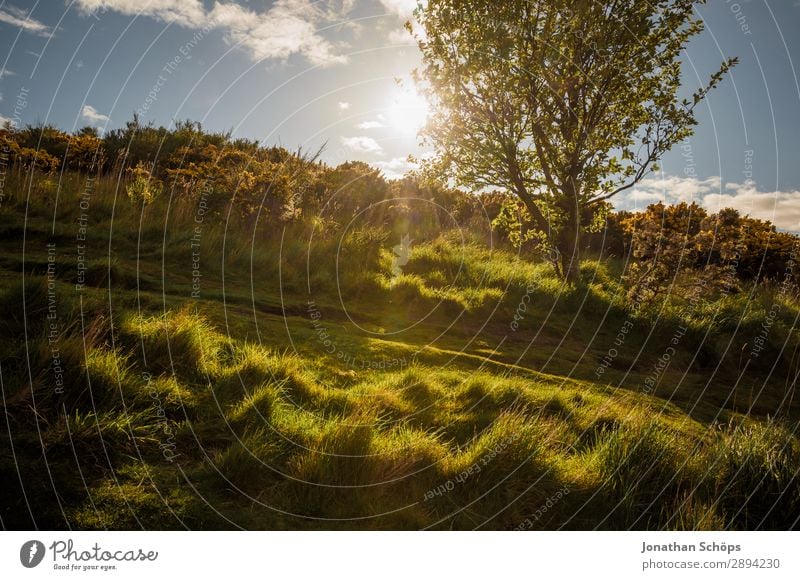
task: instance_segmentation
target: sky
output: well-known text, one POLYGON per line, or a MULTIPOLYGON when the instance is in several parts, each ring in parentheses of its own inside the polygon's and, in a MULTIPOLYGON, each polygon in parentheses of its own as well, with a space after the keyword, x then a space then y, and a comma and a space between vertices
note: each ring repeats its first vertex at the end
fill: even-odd
MULTIPOLYGON (((408 74, 419 64, 419 52, 403 25, 410 17, 416 0, 274 0, 12 0, 0 0, 0 122, 53 124, 70 131, 90 124, 101 130, 122 126, 136 111, 142 121, 164 126, 183 118, 201 122, 205 128, 295 149, 314 150, 326 143, 323 160, 333 165, 358 158, 380 168, 388 178, 399 177, 410 168, 407 155, 426 155, 415 133, 425 118, 426 105, 414 89, 408 74)), ((699 87, 727 56, 739 56, 740 62, 700 108, 695 135, 666 155, 659 171, 613 201, 618 209, 640 209, 656 201, 695 201, 713 212, 725 206, 776 224, 781 229, 800 231, 800 81, 800 0, 713 0, 696 8, 707 29, 688 46, 684 59, 684 87, 687 94, 699 87)))

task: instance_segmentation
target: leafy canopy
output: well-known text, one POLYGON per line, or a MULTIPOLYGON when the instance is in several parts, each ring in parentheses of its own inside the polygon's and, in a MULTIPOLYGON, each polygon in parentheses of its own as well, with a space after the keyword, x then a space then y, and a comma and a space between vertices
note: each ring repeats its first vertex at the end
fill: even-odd
POLYGON ((417 36, 424 62, 415 77, 436 107, 423 135, 438 153, 426 169, 455 180, 462 187, 503 187, 520 196, 536 227, 550 233, 585 215, 579 208, 593 206, 630 187, 655 168, 656 161, 675 144, 691 135, 696 122, 694 109, 737 60, 728 58, 706 84, 684 98, 679 96, 681 81, 681 54, 688 41, 702 30, 702 22, 693 15, 695 2, 688 0, 616 0, 608 3, 591 0, 431 0, 415 12, 422 33, 417 36))

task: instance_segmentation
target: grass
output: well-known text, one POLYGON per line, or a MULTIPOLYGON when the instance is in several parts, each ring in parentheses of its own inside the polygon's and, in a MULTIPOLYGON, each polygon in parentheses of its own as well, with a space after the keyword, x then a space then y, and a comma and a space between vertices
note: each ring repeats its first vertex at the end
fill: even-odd
POLYGON ((5 488, 0 514, 6 528, 139 529, 473 529, 784 529, 796 527, 800 513, 798 402, 793 390, 800 345, 793 327, 798 303, 766 287, 706 298, 689 314, 679 296, 632 313, 625 303, 617 262, 585 261, 583 286, 565 289, 546 266, 452 231, 415 244, 401 275, 393 275, 391 244, 381 230, 355 229, 341 239, 295 226, 283 233, 205 222, 201 242, 202 290, 193 296, 191 236, 195 211, 188 200, 139 207, 116 195, 113 182, 100 181, 92 198, 85 250, 90 257, 85 286, 76 292, 75 228, 80 180, 71 175, 61 186, 58 208, 51 202, 54 184, 35 182, 31 205, 9 180, 0 236, 0 305, 2 393, 7 424, 0 435, 0 478, 5 488), (752 345, 771 311, 776 311, 765 349, 752 358, 752 345), (643 388, 669 346, 676 347, 652 391, 643 388), (56 245, 55 275, 49 273, 47 243, 56 245), (596 370, 613 347, 616 354, 600 376, 596 370))

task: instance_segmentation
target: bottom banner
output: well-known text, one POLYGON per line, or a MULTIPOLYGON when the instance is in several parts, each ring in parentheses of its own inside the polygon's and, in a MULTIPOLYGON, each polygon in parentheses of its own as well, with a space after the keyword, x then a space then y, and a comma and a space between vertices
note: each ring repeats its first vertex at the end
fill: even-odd
POLYGON ((75 578, 166 578, 171 575, 200 574, 254 574, 269 578, 345 578, 349 580, 383 578, 500 578, 517 577, 530 578, 561 574, 583 574, 613 578, 672 577, 680 573, 706 578, 799 578, 798 536, 783 532, 681 532, 428 532, 87 532, 5 532, 0 535, 0 578, 70 577, 75 578))

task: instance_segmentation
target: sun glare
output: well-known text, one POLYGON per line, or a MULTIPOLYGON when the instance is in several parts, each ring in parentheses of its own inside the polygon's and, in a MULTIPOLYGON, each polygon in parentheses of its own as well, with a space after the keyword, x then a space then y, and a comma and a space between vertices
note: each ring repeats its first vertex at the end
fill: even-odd
POLYGON ((411 86, 401 86, 394 89, 387 111, 387 116, 390 126, 397 131, 414 135, 425 125, 429 112, 429 105, 426 99, 411 86))

